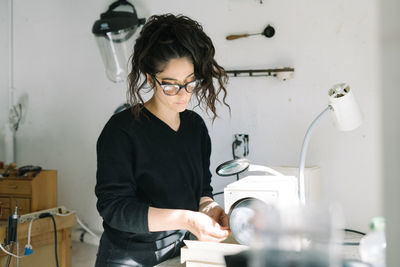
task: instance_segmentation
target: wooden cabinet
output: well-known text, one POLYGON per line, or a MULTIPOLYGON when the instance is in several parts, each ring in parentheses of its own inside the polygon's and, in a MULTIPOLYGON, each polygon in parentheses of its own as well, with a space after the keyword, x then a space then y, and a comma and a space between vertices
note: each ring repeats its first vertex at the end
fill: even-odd
MULTIPOLYGON (((42 170, 36 177, 12 176, 5 178, 0 178, 0 220, 8 219, 8 216, 12 213, 14 213, 16 204, 18 205, 18 213, 19 215, 50 208, 57 207, 57 170, 42 170)), ((0 173, 2 173, 1 169, 0 173)))

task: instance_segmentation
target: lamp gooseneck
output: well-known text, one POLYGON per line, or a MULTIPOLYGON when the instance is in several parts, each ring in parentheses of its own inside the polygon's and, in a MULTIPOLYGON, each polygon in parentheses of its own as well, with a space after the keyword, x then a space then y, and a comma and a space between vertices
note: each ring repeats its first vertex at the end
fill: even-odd
POLYGON ((298 191, 299 199, 301 204, 306 204, 305 195, 305 183, 304 172, 307 149, 311 134, 314 127, 321 118, 331 110, 333 112, 336 126, 340 131, 350 131, 359 127, 362 122, 362 113, 350 87, 345 83, 335 84, 328 92, 329 98, 329 106, 321 112, 314 120, 309 127, 305 135, 301 151, 298 182, 298 191))
POLYGON ((301 204, 305 205, 306 202, 305 197, 305 183, 304 172, 306 156, 309 141, 310 141, 311 134, 313 129, 320 119, 330 111, 333 109, 330 105, 320 113, 314 120, 309 127, 304 138, 303 145, 302 145, 300 161, 299 169, 298 190, 299 197, 300 201, 301 204))

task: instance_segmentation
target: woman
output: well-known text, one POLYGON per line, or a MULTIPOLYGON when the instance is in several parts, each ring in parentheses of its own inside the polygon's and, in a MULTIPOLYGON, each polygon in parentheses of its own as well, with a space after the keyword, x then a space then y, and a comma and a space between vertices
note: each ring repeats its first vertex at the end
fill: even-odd
POLYGON ((203 31, 199 24, 186 16, 166 15, 152 16, 144 26, 135 44, 132 60, 132 70, 129 76, 129 97, 132 108, 116 114, 108 121, 97 142, 97 155, 98 159, 97 180, 95 191, 98 198, 97 208, 103 219, 104 232, 101 240, 97 257, 96 266, 153 266, 169 258, 179 255, 183 242, 190 232, 200 240, 222 242, 229 234, 228 219, 223 210, 212 198, 211 175, 209 170, 211 143, 206 126, 199 115, 186 109, 192 95, 212 113, 215 120, 217 96, 222 90, 225 106, 226 91, 224 85, 227 79, 225 72, 214 60, 214 48, 210 39, 203 31), (140 92, 149 86, 153 89, 153 96, 145 103, 140 92), (218 89, 214 88, 213 79, 218 81, 218 89))

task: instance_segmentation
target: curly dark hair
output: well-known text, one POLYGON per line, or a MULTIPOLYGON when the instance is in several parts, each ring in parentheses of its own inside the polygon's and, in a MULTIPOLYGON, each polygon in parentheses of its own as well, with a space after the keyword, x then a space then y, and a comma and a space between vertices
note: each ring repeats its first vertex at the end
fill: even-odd
POLYGON ((215 49, 210 38, 205 34, 201 25, 188 17, 181 15, 166 14, 151 16, 143 27, 136 41, 131 61, 131 71, 128 76, 129 85, 128 98, 135 118, 138 118, 144 103, 141 94, 141 90, 147 88, 146 74, 154 75, 164 70, 169 60, 184 57, 188 58, 194 64, 194 73, 196 78, 202 81, 195 93, 198 102, 196 106, 205 106, 206 111, 212 111, 212 120, 214 121, 217 116, 216 109, 216 102, 222 103, 217 97, 222 91, 223 95, 222 101, 230 110, 230 106, 225 101, 227 93, 225 86, 228 80, 225 70, 214 60, 215 49), (213 77, 218 81, 218 88, 214 88, 213 77))

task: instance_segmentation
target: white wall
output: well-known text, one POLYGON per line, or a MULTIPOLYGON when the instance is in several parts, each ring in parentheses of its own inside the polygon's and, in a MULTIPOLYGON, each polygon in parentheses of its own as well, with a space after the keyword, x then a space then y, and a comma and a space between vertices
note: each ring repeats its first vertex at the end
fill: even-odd
MULTIPOLYGON (((348 227, 366 231, 370 217, 382 214, 381 183, 380 103, 379 48, 377 1, 351 0, 324 1, 312 0, 297 1, 283 0, 279 1, 235 0, 172 1, 150 0, 146 1, 132 0, 140 16, 169 12, 182 13, 200 21, 214 42, 219 63, 227 68, 269 68, 289 66, 296 69, 294 79, 284 82, 271 78, 231 78, 228 88, 228 101, 232 109, 231 118, 225 108, 220 109, 221 118, 212 125, 208 123, 213 142, 212 171, 223 161, 231 159, 231 144, 234 133, 248 133, 250 137, 250 159, 255 163, 269 165, 297 165, 303 137, 309 124, 327 106, 327 91, 334 83, 344 81, 350 84, 358 99, 365 117, 365 123, 356 131, 345 133, 338 132, 326 117, 313 132, 306 165, 321 165, 323 176, 323 192, 325 201, 338 201, 343 205, 348 227), (276 28, 276 36, 271 39, 260 36, 226 42, 225 36, 232 33, 261 32, 269 22, 276 28)), ((26 120, 18 134, 18 164, 36 164, 59 171, 59 204, 78 211, 79 216, 93 228, 101 229, 101 221, 95 209, 94 189, 96 166, 95 143, 102 128, 116 107, 124 101, 126 84, 113 84, 106 78, 100 56, 91 32, 92 24, 111 1, 21 0, 15 1, 15 86, 19 92, 29 92, 29 108, 26 120)), ((217 192, 233 180, 214 176, 213 183, 217 192)), ((0 125, 4 124, 6 116, 0 115, 0 125)), ((1 106, 1 115, 8 111, 1 106)), ((1 87, 2 102, 5 87, 1 87)), ((3 85, 5 77, 0 76, 3 85)))
POLYGON ((397 11, 400 10, 400 2, 395 0, 386 0, 381 3, 382 47, 382 83, 384 91, 383 110, 383 127, 384 133, 383 137, 384 149, 384 165, 385 183, 384 190, 385 216, 387 220, 387 232, 386 236, 388 240, 387 267, 399 266, 400 258, 399 252, 400 246, 400 211, 399 207, 400 199, 400 181, 399 177, 400 169, 400 110, 398 102, 400 95, 398 79, 400 72, 398 66, 400 59, 400 22, 397 11))

